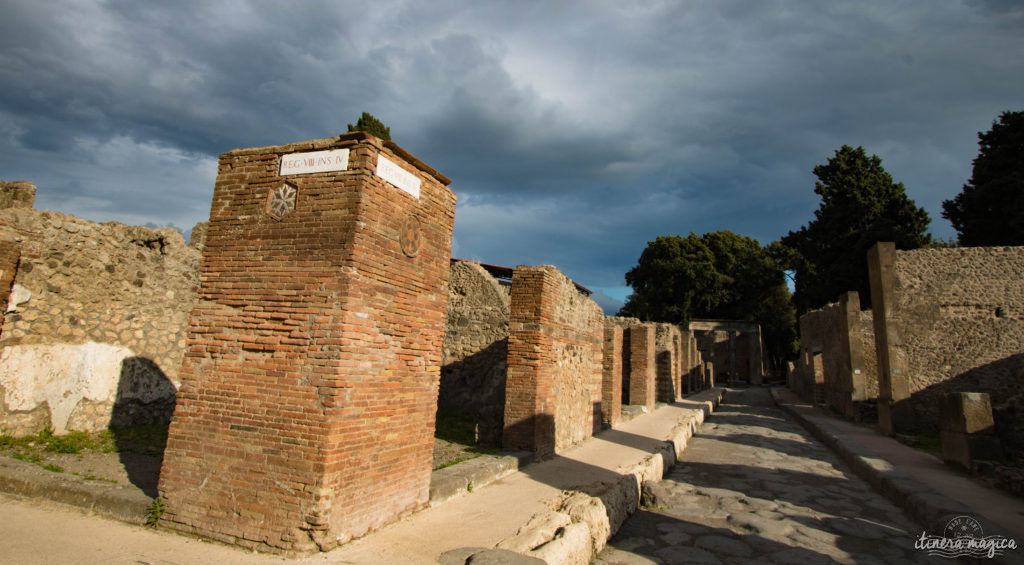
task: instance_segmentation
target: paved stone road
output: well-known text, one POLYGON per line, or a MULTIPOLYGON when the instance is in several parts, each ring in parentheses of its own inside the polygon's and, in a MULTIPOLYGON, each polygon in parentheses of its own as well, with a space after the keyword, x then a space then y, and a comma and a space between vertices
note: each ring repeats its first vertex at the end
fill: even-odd
POLYGON ((891 563, 935 563, 923 550, 914 550, 914 542, 923 530, 847 468, 838 457, 775 406, 766 387, 729 391, 720 407, 691 440, 680 461, 665 479, 648 492, 656 494, 656 506, 637 511, 623 526, 594 563, 608 564, 675 563, 776 563, 790 565, 840 562, 861 565, 891 563))

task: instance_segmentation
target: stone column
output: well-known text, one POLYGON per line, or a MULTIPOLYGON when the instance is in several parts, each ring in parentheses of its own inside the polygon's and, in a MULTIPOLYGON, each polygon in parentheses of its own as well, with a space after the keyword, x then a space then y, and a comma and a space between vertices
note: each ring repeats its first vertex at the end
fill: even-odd
POLYGON ((897 298, 893 273, 896 252, 894 242, 878 242, 868 252, 869 279, 871 288, 874 331, 878 364, 879 391, 878 404, 878 428, 881 433, 891 435, 906 427, 912 417, 906 401, 909 397, 909 384, 905 356, 898 354, 902 346, 899 318, 894 314, 895 302, 897 298))
POLYGON ((997 460, 1001 455, 1001 447, 998 439, 995 435, 995 427, 989 395, 985 393, 966 392, 944 394, 940 408, 942 451, 944 461, 961 467, 967 470, 972 470, 973 461, 978 459, 997 460))

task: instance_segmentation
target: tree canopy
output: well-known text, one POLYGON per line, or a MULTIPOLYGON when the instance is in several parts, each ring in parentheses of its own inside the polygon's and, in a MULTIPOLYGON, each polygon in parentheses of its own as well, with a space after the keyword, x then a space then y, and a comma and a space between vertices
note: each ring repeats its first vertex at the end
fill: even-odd
POLYGON ((687 236, 660 236, 648 243, 636 266, 626 273, 626 281, 634 291, 619 314, 647 320, 683 324, 694 318, 715 318, 761 322, 769 355, 776 366, 795 355, 795 312, 790 301, 783 274, 767 251, 753 238, 738 235, 730 231, 717 231, 698 236, 692 232, 687 236))
POLYGON ((355 125, 348 124, 347 129, 348 132, 363 131, 386 141, 390 140, 390 128, 385 126, 382 122, 367 112, 363 112, 355 125))
POLYGON ((1024 245, 1024 112, 1007 111, 1002 113, 988 132, 979 132, 979 154, 973 162, 973 175, 954 199, 944 201, 942 216, 950 221, 957 232, 959 244, 966 246, 981 246, 1024 245))
POLYGON ((893 241, 898 249, 915 249, 929 244, 930 238, 926 231, 930 221, 928 214, 907 197, 903 184, 895 182, 882 166, 882 160, 876 155, 867 156, 862 147, 853 148, 844 144, 825 165, 816 166, 813 170, 818 179, 814 191, 822 200, 813 220, 795 232, 791 231, 776 245, 771 246, 772 255, 787 269, 795 272, 795 291, 793 299, 799 314, 836 300, 842 292, 858 290, 863 305, 870 305, 870 291, 865 253, 878 241, 893 241))

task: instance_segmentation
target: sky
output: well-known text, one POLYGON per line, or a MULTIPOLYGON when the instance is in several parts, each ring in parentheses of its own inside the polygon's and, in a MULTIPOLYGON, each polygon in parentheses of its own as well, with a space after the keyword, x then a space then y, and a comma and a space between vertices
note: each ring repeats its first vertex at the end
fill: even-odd
POLYGON ((956 235, 941 213, 941 202, 960 192, 977 154, 977 132, 988 130, 1002 111, 1024 109, 1024 5, 1017 0, 820 2, 751 0, 712 1, 314 1, 186 0, 173 2, 0 0, 0 180, 29 180, 38 186, 36 206, 94 220, 179 228, 184 232, 208 217, 219 154, 235 149, 338 136, 366 110, 389 126, 394 141, 447 177, 458 197, 452 256, 505 266, 551 264, 593 291, 606 310, 629 293, 623 277, 656 236, 730 230, 767 244, 808 223, 819 204, 812 171, 846 143, 882 157, 884 167, 931 216, 931 234, 946 239, 956 235))

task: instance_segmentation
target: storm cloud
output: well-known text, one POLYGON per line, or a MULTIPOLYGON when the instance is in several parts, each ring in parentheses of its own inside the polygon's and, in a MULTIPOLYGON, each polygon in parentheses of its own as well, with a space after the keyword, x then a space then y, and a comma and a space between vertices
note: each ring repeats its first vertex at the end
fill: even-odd
POLYGON ((293 2, 30 2, 3 0, 0 24, 0 179, 33 181, 39 188, 36 205, 95 220, 175 226, 185 230, 208 215, 218 154, 234 149, 333 136, 367 110, 390 126, 395 141, 452 179, 458 196, 454 255, 495 264, 554 264, 583 284, 622 298, 623 275, 655 236, 728 229, 769 243, 808 222, 818 204, 811 170, 847 143, 881 156, 884 166, 932 216, 932 234, 947 239, 954 231, 940 216, 941 202, 959 193, 977 153, 976 132, 986 130, 1002 110, 1021 109, 1024 96, 1024 10, 1015 2, 659 2, 293 2))

